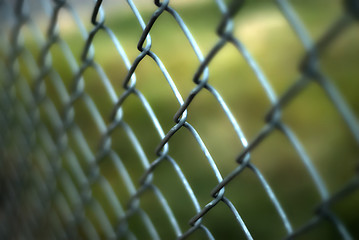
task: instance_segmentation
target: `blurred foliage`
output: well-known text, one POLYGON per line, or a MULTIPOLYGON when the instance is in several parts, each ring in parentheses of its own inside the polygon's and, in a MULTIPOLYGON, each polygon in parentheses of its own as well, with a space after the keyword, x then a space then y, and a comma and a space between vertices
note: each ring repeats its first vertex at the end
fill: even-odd
MULTIPOLYGON (((337 191, 355 174, 359 150, 344 122, 322 89, 313 82, 283 111, 283 119, 299 137, 332 194, 337 191)), ((277 94, 281 95, 299 77, 298 66, 305 52, 301 44, 273 1, 249 1, 235 18, 235 36, 240 39, 253 55, 272 84, 277 94)), ((313 212, 320 200, 313 183, 294 149, 280 132, 275 132, 252 152, 252 161, 261 171, 272 187, 294 227, 298 228, 313 216, 313 212)), ((209 65, 210 75, 209 82, 221 93, 249 140, 253 139, 265 123, 264 117, 270 107, 270 103, 255 76, 241 55, 233 46, 227 45, 209 65)), ((243 148, 224 113, 209 93, 203 90, 195 99, 188 109, 188 122, 197 129, 224 177, 237 167, 235 159, 243 148)), ((226 188, 226 196, 233 202, 255 239, 279 239, 285 235, 285 229, 261 185, 252 172, 246 170, 232 181, 226 188)), ((158 19, 151 31, 152 51, 160 57, 174 81, 184 99, 196 85, 192 80, 199 63, 190 45, 174 20, 167 12, 158 19)), ((320 59, 322 68, 342 93, 355 113, 359 116, 359 43, 358 25, 356 22, 335 41, 320 59)), ((170 154, 182 169, 202 207, 212 200, 210 192, 216 184, 216 179, 198 145, 187 130, 181 129, 170 141, 170 154)), ((137 87, 149 101, 165 132, 175 125, 172 118, 180 106, 162 74, 150 57, 145 57, 136 71, 137 87)), ((215 32, 221 16, 215 4, 211 2, 200 4, 179 4, 176 8, 198 43, 205 56, 219 39, 215 32)), ((188 221, 195 213, 195 209, 169 162, 163 162, 154 173, 154 181, 168 201, 183 231, 189 228, 188 221)), ((312 37, 319 39, 342 13, 342 7, 339 1, 326 1, 292 0, 292 4, 312 37)), ((138 98, 131 96, 123 104, 124 118, 133 130, 151 162, 156 159, 154 150, 161 140, 138 98)), ((142 31, 135 17, 125 5, 122 9, 105 9, 107 14, 105 23, 116 35, 132 62, 139 53, 136 46, 142 31)), ((123 92, 122 83, 127 71, 110 38, 102 30, 94 38, 95 59, 104 69, 119 95, 123 92)), ((202 219, 217 239, 242 239, 243 235, 233 216, 222 202, 202 219)), ((112 148, 119 154, 137 187, 139 179, 145 171, 123 130, 119 128, 113 134, 112 148)), ((174 234, 166 216, 153 193, 147 192, 141 199, 141 207, 147 212, 163 239, 174 239, 174 234)), ((99 77, 93 69, 85 72, 85 88, 108 123, 113 104, 107 95, 99 77)), ((355 237, 359 238, 358 192, 332 208, 342 218, 355 237)), ((75 103, 76 121, 84 133, 92 149, 96 150, 101 135, 81 100, 75 103)), ((69 44, 79 63, 84 41, 65 12, 60 12, 60 35, 69 44), (61 23, 62 19, 66 19, 67 23, 61 23)), ((102 173, 110 182, 124 207, 130 198, 124 183, 110 160, 104 159, 100 165, 102 173)), ((70 68, 59 47, 52 47, 53 64, 70 91, 72 76, 70 68)), ((327 221, 301 239, 338 239, 338 235, 327 221)), ((147 232, 143 230, 140 222, 135 215, 128 224, 143 239, 148 239, 147 232)), ((45 80, 48 94, 60 112, 62 107, 51 82, 45 80)), ((138 6, 147 23, 156 6, 142 8, 138 6)), ((94 195, 100 203, 105 202, 99 190, 94 186, 94 195)), ((37 57, 35 42, 30 39, 26 43, 37 57)), ((201 239, 205 236, 199 231, 190 239, 201 239)), ((106 212, 116 222, 113 213, 103 204, 106 212)), ((25 74, 27 66, 21 65, 25 74)))

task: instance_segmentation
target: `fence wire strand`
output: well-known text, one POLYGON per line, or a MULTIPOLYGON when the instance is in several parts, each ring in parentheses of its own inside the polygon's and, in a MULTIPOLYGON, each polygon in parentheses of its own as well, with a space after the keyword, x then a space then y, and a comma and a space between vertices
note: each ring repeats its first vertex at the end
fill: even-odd
POLYGON ((93 6, 90 21, 85 22, 78 12, 82 5, 68 0, 36 1, 36 12, 32 9, 34 4, 27 0, 0 0, 1 25, 0 60, 0 123, 2 127, 0 135, 1 158, 0 239, 141 239, 144 233, 150 239, 169 239, 165 232, 178 239, 186 239, 201 235, 207 239, 215 239, 219 235, 207 219, 218 209, 229 212, 238 229, 232 231, 241 233, 243 238, 254 239, 253 227, 246 219, 247 213, 241 207, 241 200, 231 200, 234 191, 232 187, 246 171, 255 177, 280 220, 284 239, 293 239, 319 227, 323 221, 329 222, 342 239, 354 239, 356 233, 351 233, 345 219, 331 207, 358 192, 359 184, 359 170, 355 171, 350 181, 334 192, 329 189, 312 157, 294 131, 283 119, 283 112, 296 99, 312 85, 318 85, 343 120, 357 145, 359 144, 359 126, 357 116, 327 73, 320 66, 321 57, 330 48, 334 40, 345 34, 349 27, 357 23, 359 13, 357 0, 345 0, 342 15, 335 19, 318 40, 313 40, 290 0, 275 0, 275 4, 302 45, 304 50, 298 69, 299 75, 285 91, 277 96, 271 81, 262 69, 259 62, 235 32, 238 26, 246 24, 236 18, 244 12, 248 1, 209 1, 221 16, 216 31, 217 40, 205 54, 180 12, 169 0, 155 0, 149 17, 141 12, 143 2, 128 0, 121 4, 129 9, 141 33, 137 40, 137 55, 133 57, 120 41, 120 34, 108 24, 105 12, 105 1, 99 0, 85 3, 93 6), (311 218, 299 225, 294 224, 275 187, 251 155, 276 132, 281 133, 305 168, 320 198, 311 218), (213 84, 210 68, 227 46, 233 47, 254 75, 251 81, 260 85, 270 104, 262 127, 254 137, 247 137, 231 106, 213 84), (191 122, 191 108, 206 91, 224 115, 241 146, 237 146, 236 167, 228 172, 221 170, 220 163, 206 143, 201 132, 191 122), (172 18, 197 59, 197 66, 192 79, 194 87, 187 93, 183 93, 180 81, 172 76, 161 56, 155 50, 156 39, 150 36, 155 29, 162 28, 157 23, 163 14, 172 18), (168 86, 177 105, 170 128, 163 127, 153 98, 148 97, 140 84, 145 81, 143 74, 138 74, 141 64, 150 60, 162 75, 161 84, 168 86), (211 169, 209 174, 200 177, 216 181, 205 199, 193 187, 192 179, 184 166, 185 161, 169 150, 182 148, 171 143, 181 134, 188 134, 195 146, 187 151, 201 151, 203 168, 211 169), (108 73, 96 51, 94 42, 101 36, 107 36, 116 52, 109 53, 120 58, 124 67, 122 85, 108 73), (193 215, 184 222, 166 189, 158 182, 161 168, 173 173, 170 177, 178 180, 186 196, 176 200, 190 205, 193 215), (142 105, 136 110, 144 112, 143 123, 158 135, 152 141, 157 143, 153 156, 149 154, 144 136, 137 131, 124 110, 134 98, 142 105), (66 11, 74 27, 82 38, 81 56, 76 55, 71 42, 60 30, 60 19, 66 11), (94 75, 102 89, 100 95, 108 97, 111 103, 109 115, 105 117, 95 95, 86 88, 90 83, 89 72, 94 75), (118 148, 118 136, 120 131, 136 156, 128 160, 118 148), (89 139, 89 131, 77 116, 87 115, 100 137, 96 139, 89 139), (158 223, 158 217, 148 208, 149 204, 158 206, 166 224, 166 232, 158 223), (112 163, 118 183, 123 185, 125 189, 120 190, 113 177, 102 170, 106 162, 112 163), (63 65, 69 68, 65 74, 56 64, 58 56, 53 53, 56 48, 60 49, 63 65), (140 175, 134 174, 133 161, 138 161, 140 175), (38 24, 39 18, 47 26, 44 31, 38 24), (35 43, 31 48, 27 42, 31 38, 35 43), (36 15, 40 12, 45 15, 40 18, 36 15), (95 141, 98 148, 93 147, 95 141))

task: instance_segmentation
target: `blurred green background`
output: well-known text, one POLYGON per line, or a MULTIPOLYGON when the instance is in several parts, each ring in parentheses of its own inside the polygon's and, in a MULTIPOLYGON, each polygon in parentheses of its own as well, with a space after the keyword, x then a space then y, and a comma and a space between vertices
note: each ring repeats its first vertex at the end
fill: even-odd
MULTIPOLYGON (((356 173, 359 153, 357 144, 337 111, 323 90, 316 83, 312 83, 283 110, 283 119, 297 135, 331 193, 338 192, 356 173)), ((278 95, 284 93, 300 75, 298 66, 305 52, 299 40, 273 1, 248 1, 235 18, 235 35, 246 46, 262 69, 278 95)), ((295 229, 299 228, 311 218, 321 199, 301 160, 285 136, 279 132, 274 132, 252 152, 252 160, 269 182, 295 229)), ((210 76, 209 83, 217 89, 230 108, 249 141, 253 139, 265 124, 264 117, 270 107, 270 103, 257 79, 239 52, 228 43, 209 65, 210 76)), ((188 122, 198 131, 224 178, 238 166, 235 160, 243 148, 223 111, 209 92, 203 89, 188 108, 188 122)), ((282 239, 285 235, 285 228, 259 181, 251 170, 246 170, 227 185, 225 195, 235 206, 255 239, 282 239)), ((196 85, 192 80, 199 62, 180 28, 170 14, 165 12, 159 17, 150 33, 152 38, 152 50, 163 62, 184 99, 196 85)), ((355 114, 359 115, 359 43, 358 24, 354 23, 337 38, 321 57, 321 67, 342 94, 355 114)), ((169 155, 173 157, 181 168, 202 208, 213 199, 209 194, 218 182, 198 144, 188 130, 182 128, 169 142, 169 155)), ((161 72, 152 59, 147 56, 136 69, 137 82, 136 87, 150 103, 165 133, 174 126, 173 117, 179 108, 179 104, 161 72)), ((219 39, 215 32, 222 15, 213 1, 201 1, 195 2, 175 0, 169 4, 177 10, 196 40, 203 54, 207 55, 219 39)), ((171 165, 164 161, 154 172, 154 184, 160 189, 170 205, 182 231, 189 230, 188 220, 197 213, 184 188, 171 165)), ((313 39, 319 39, 343 13, 342 2, 333 0, 295 0, 291 2, 313 39)), ((126 4, 116 4, 104 1, 106 16, 105 25, 115 33, 132 63, 139 53, 136 46, 142 31, 137 20, 126 4)), ((134 131, 150 162, 156 160, 155 149, 161 140, 138 97, 130 96, 123 104, 124 118, 134 131)), ((122 82, 127 72, 124 64, 109 36, 103 31, 99 31, 94 38, 95 61, 102 66, 118 94, 123 94, 122 82)), ((243 239, 243 234, 233 215, 225 204, 221 202, 203 218, 203 224, 208 227, 216 239, 243 239)), ((112 149, 118 153, 137 188, 140 186, 139 179, 145 170, 123 129, 117 128, 112 135, 112 149)), ((92 68, 85 71, 85 90, 94 101, 106 123, 110 123, 109 118, 113 105, 98 75, 92 68)), ((175 239, 175 234, 165 214, 153 192, 148 191, 141 198, 141 208, 146 211, 163 239, 175 239)), ((355 238, 359 238, 359 192, 355 193, 332 206, 333 211, 341 218, 355 238)), ((61 10, 58 18, 60 35, 68 43, 79 64, 84 42, 70 14, 65 10, 61 10)), ((79 100, 75 104, 75 119, 87 139, 92 150, 96 152, 101 136, 83 102, 79 100)), ((110 159, 104 159, 100 164, 101 172, 110 182, 123 206, 129 201, 130 194, 110 159)), ((51 47, 54 68, 59 72, 69 91, 71 85, 72 73, 58 44, 51 47)), ((340 239, 331 223, 324 221, 299 239, 340 239)), ((149 239, 148 232, 144 230, 139 218, 136 214, 129 221, 130 229, 141 239, 149 239)), ((112 222, 116 224, 116 217, 95 183, 93 189, 95 198, 101 203, 112 222)), ((153 3, 138 1, 137 6, 146 23, 156 8, 153 3)), ((76 9, 89 30, 92 5, 84 6, 80 4, 76 9)), ((63 108, 50 81, 45 81, 47 92, 60 112, 63 108)), ((35 40, 30 33, 25 44, 37 58, 39 53, 34 46, 35 40)), ((188 239, 206 239, 200 230, 188 239)), ((46 27, 47 20, 38 18, 37 25, 46 27)), ((77 152, 75 140, 70 137, 70 146, 77 152)), ((26 63, 20 63, 26 76, 26 63)))

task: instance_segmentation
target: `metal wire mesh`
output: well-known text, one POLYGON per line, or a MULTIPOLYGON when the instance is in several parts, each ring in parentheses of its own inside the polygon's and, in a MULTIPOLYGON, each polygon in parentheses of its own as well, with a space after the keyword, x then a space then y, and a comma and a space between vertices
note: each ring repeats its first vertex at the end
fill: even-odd
MULTIPOLYGON (((340 92, 321 68, 319 62, 335 40, 346 34, 349 28, 357 24, 359 13, 359 2, 355 0, 343 1, 342 16, 329 16, 333 24, 323 31, 318 40, 313 41, 290 0, 276 0, 275 5, 296 35, 303 47, 304 57, 294 59, 299 61, 299 77, 286 80, 290 84, 278 97, 256 58, 236 34, 236 26, 246 24, 240 18, 248 2, 217 0, 209 3, 217 12, 216 41, 203 53, 195 38, 176 7, 168 0, 149 3, 128 0, 120 6, 129 9, 140 30, 136 55, 131 60, 125 52, 134 53, 133 49, 122 47, 119 39, 128 32, 109 25, 105 17, 105 1, 85 2, 80 3, 63 0, 46 1, 2 0, 0 4, 1 14, 1 55, 0 62, 1 84, 0 118, 1 126, 1 192, 0 233, 1 239, 166 239, 264 238, 276 238, 295 239, 322 228, 333 238, 352 239, 359 237, 357 209, 349 209, 352 215, 344 216, 334 207, 351 198, 358 199, 359 176, 354 164, 350 165, 353 171, 344 173, 349 180, 333 190, 329 188, 318 170, 318 165, 283 118, 283 112, 315 84, 325 93, 325 101, 330 103, 350 133, 345 137, 354 147, 356 165, 358 157, 359 129, 357 117, 340 92), (228 103, 231 96, 222 96, 210 72, 214 62, 228 45, 242 58, 253 74, 249 81, 259 83, 270 103, 261 129, 248 139, 240 127, 241 115, 234 113, 236 105, 230 107, 228 103), (287 145, 294 150, 288 162, 300 161, 319 198, 315 198, 316 210, 311 209, 311 217, 297 221, 293 216, 297 214, 275 190, 278 184, 266 180, 259 162, 268 160, 253 157, 267 139, 271 141, 276 132, 280 133, 287 145), (202 136, 207 134, 196 130, 201 128, 201 115, 198 127, 191 123, 191 114, 196 115, 194 104, 202 102, 201 95, 207 93, 211 112, 220 112, 238 141, 235 146, 237 158, 216 160, 202 136), (174 79, 154 49, 163 48, 169 52, 174 52, 170 45, 157 46, 151 35, 153 31, 168 31, 157 22, 165 15, 174 24, 189 48, 196 56, 197 62, 191 79, 174 79), (245 195, 237 195, 236 187, 248 183, 240 177, 250 172, 258 185, 248 186, 245 195), (164 81, 159 81, 146 75, 140 65, 149 60, 164 81), (103 54, 95 48, 97 37, 106 38, 113 51, 103 54), (114 54, 117 62, 111 62, 117 72, 108 78, 106 66, 100 62, 114 54), (259 191, 253 199, 256 212, 247 212, 241 203, 246 197, 259 191), (269 203, 275 226, 262 219, 264 210, 260 208, 263 202, 269 203), (62 31, 63 20, 71 21, 68 25, 79 35, 69 40, 62 31), (162 91, 172 90, 167 99, 155 99, 158 93, 150 94, 146 91, 149 87, 162 91), (161 104, 177 101, 175 112, 161 112, 161 104), (92 5, 91 25, 81 14, 92 5), (223 171, 221 161, 236 162, 237 166, 223 171), (164 118, 174 114, 173 122, 163 127, 164 118), (207 181, 211 191, 195 184, 207 181), (265 232, 263 227, 256 229, 257 225, 275 227, 265 232), (192 83, 187 91, 181 86, 184 82, 192 83), (144 14, 140 9, 136 5, 148 8, 144 14), (187 138, 176 137, 182 134, 187 138)), ((295 191, 304 180, 293 177, 298 185, 290 186, 295 191)), ((223 120, 208 129, 218 132, 223 120)), ((256 109, 255 102, 248 100, 247 104, 256 109)), ((348 161, 347 157, 339 157, 338 162, 348 161)), ((303 192, 303 201, 311 196, 303 192)), ((241 79, 243 75, 234 73, 235 78, 241 79)), ((282 172, 292 172, 277 166, 282 172)), ((223 141, 219 130, 218 141, 223 141)), ((224 78, 219 86, 227 84, 224 78)), ((170 53, 171 58, 179 57, 170 53)), ((180 63, 175 68, 183 68, 180 63)), ((352 81, 353 88, 358 85, 352 81)), ((292 56, 290 51, 285 55, 292 56)))

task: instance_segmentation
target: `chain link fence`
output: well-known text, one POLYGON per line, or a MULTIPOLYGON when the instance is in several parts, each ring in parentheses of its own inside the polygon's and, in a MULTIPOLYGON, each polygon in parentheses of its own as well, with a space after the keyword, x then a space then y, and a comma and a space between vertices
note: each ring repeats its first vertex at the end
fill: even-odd
POLYGON ((1 22, 0 68, 1 178, 0 237, 4 239, 353 239, 359 238, 359 188, 358 158, 359 129, 358 118, 358 35, 359 1, 295 1, 279 0, 271 2, 225 1, 220 0, 192 2, 167 0, 150 2, 129 0, 121 2, 108 1, 26 0, 0 0, 1 22), (264 30, 272 23, 286 28, 264 30), (257 54, 257 48, 265 49, 263 54, 257 54), (252 16, 257 16, 257 25, 253 24, 252 16))

